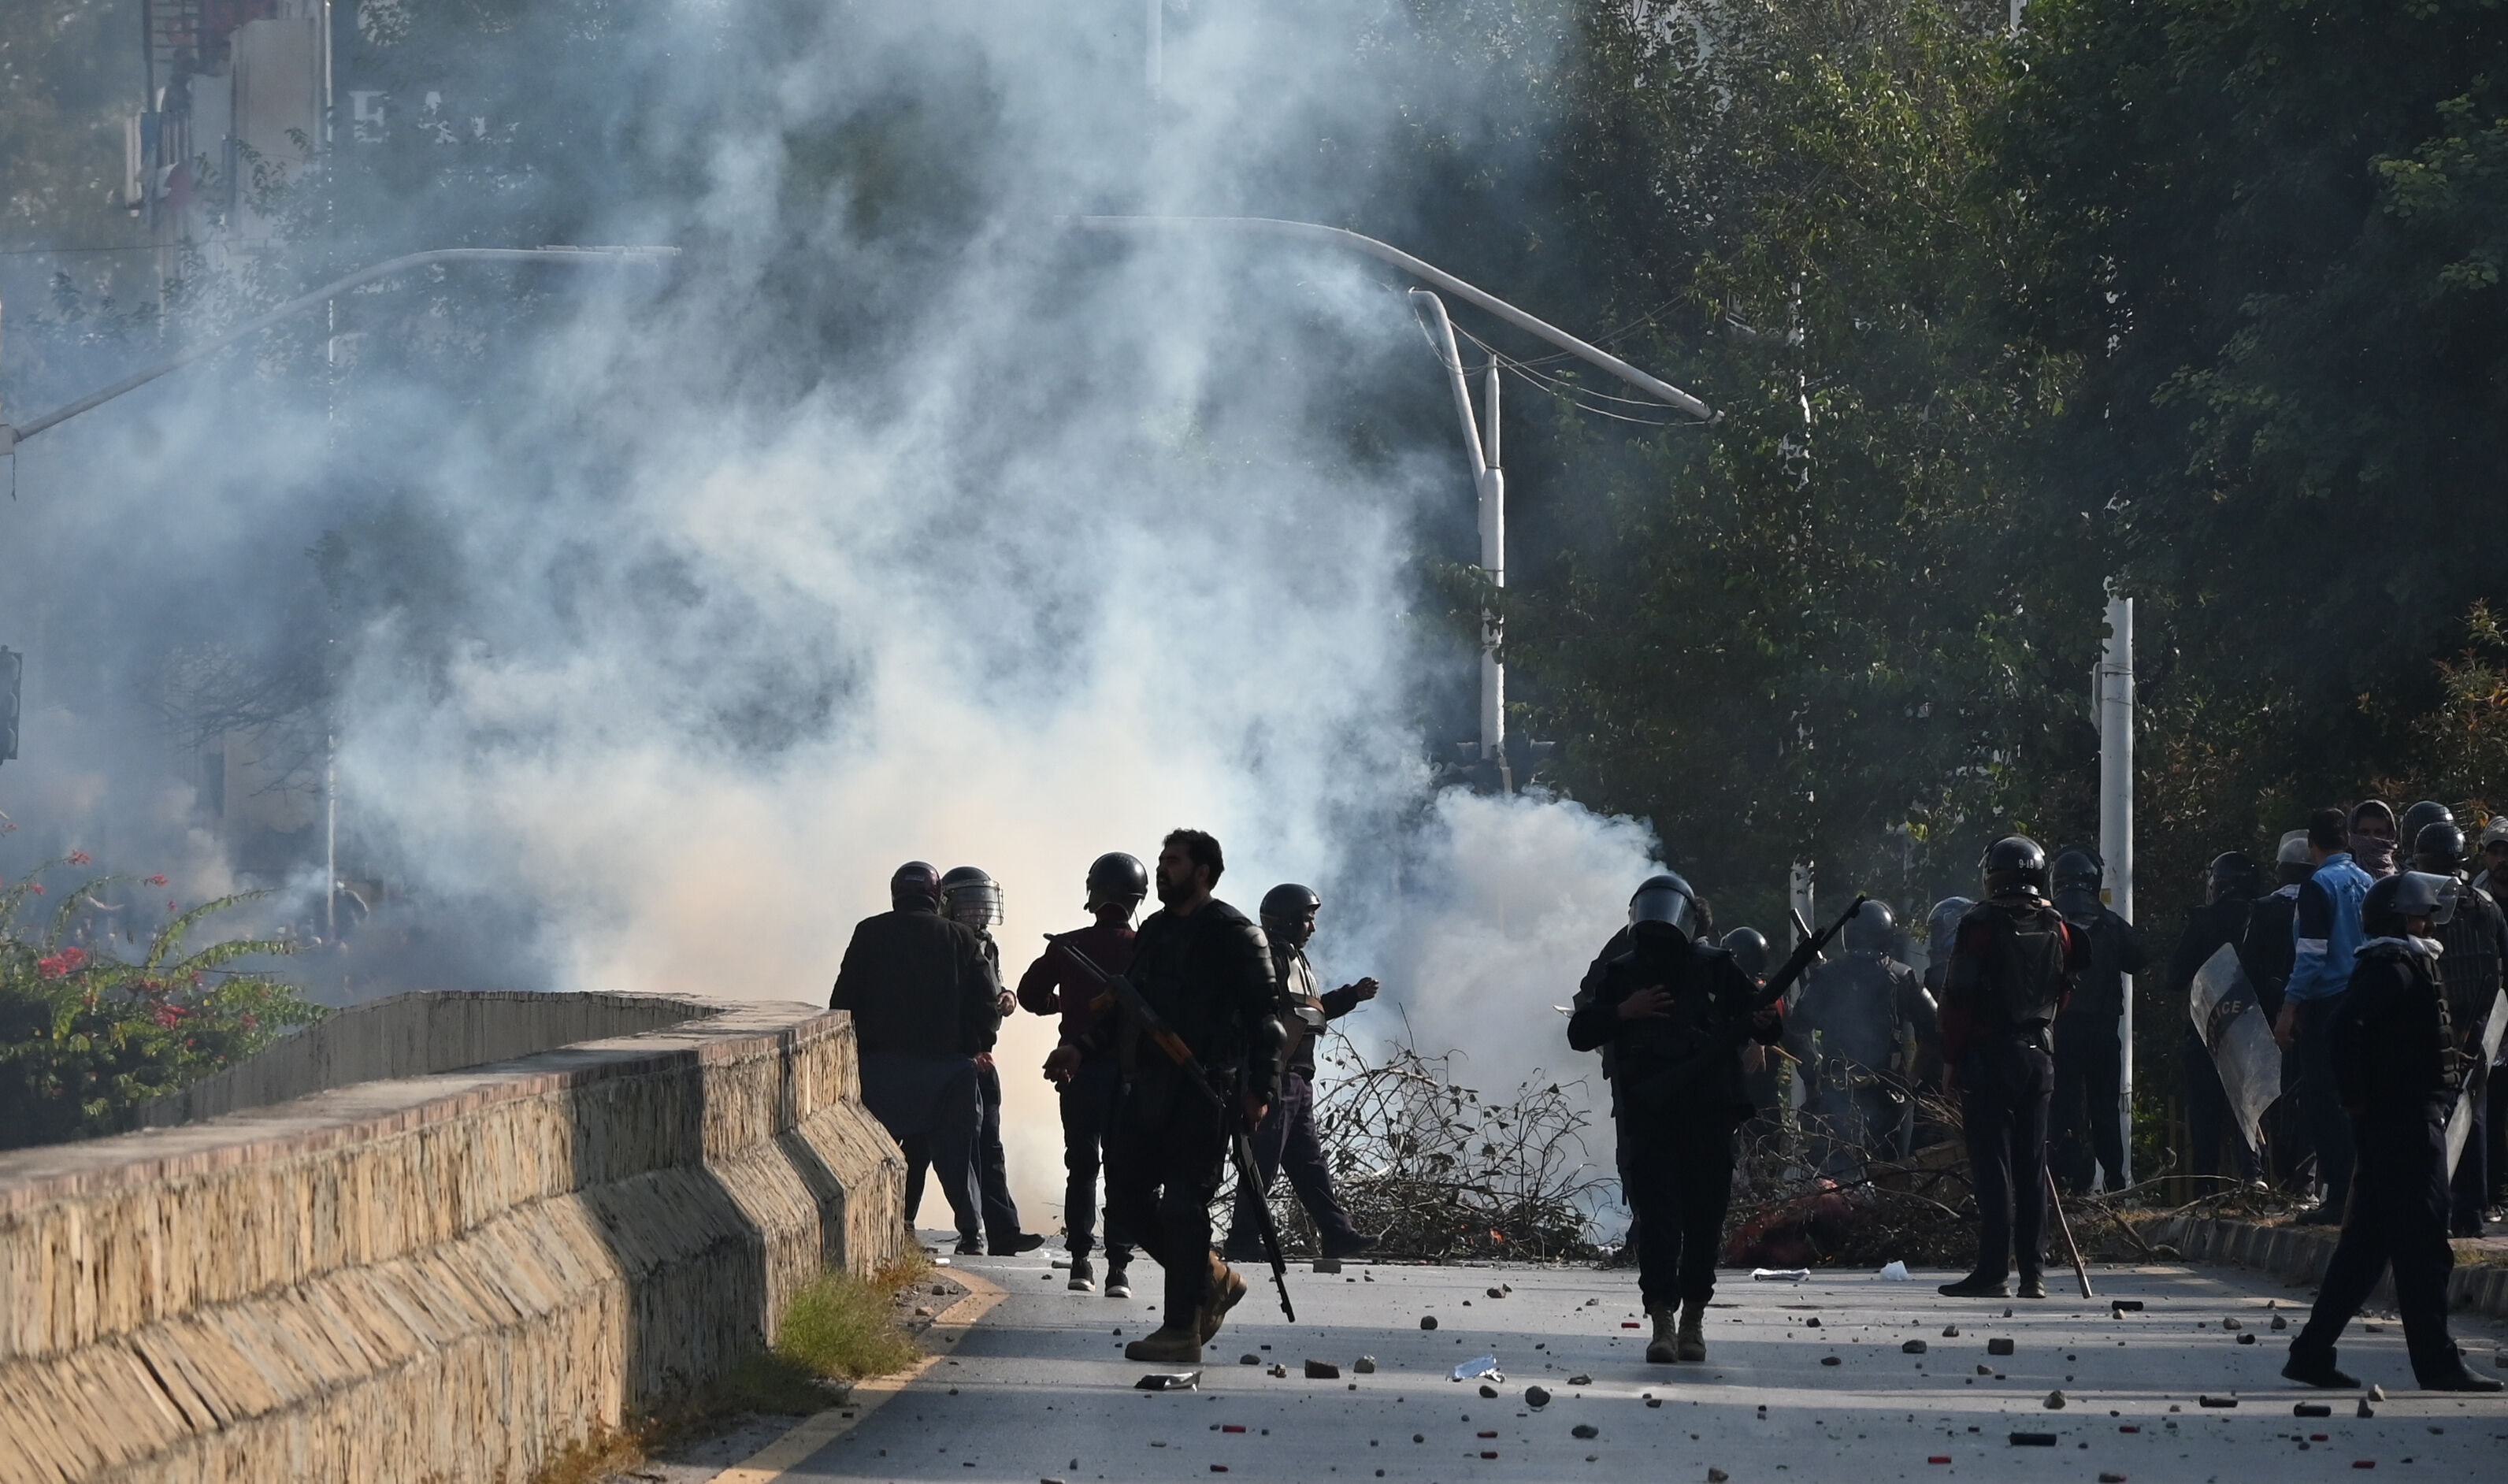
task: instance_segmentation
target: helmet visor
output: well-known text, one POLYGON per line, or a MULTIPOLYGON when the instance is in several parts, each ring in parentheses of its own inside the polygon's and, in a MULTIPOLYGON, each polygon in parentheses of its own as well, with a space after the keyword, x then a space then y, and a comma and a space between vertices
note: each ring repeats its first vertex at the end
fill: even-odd
POLYGON ((1668 924, 1685 934, 1690 931, 1694 915, 1694 904, 1687 894, 1670 886, 1650 886, 1641 890, 1631 901, 1630 921, 1632 925, 1647 922, 1668 924))

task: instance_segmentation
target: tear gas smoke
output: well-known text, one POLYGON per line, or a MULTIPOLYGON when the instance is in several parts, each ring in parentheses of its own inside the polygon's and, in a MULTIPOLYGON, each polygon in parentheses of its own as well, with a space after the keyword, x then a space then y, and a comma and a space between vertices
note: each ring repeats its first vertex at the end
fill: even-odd
MULTIPOLYGON (((0 592, 0 624, 33 649, 27 761, 0 774, 0 803, 29 829, 14 859, 68 839, 180 872, 190 897, 226 887, 232 867, 126 699, 161 652, 203 631, 249 651, 322 616, 302 555, 323 529, 363 522, 365 554, 331 572, 330 611, 353 620, 327 648, 343 816, 362 867, 419 904, 431 981, 823 1000, 849 933, 902 859, 982 866, 1006 885, 1005 972, 1015 977, 1049 931, 1080 924, 1085 865, 1110 848, 1150 857, 1170 827, 1211 829, 1230 850, 1221 896, 1247 907, 1274 880, 1309 881, 1327 900, 1314 956, 1330 983, 1373 972, 1388 994, 1354 1020, 1467 1051, 1469 1078, 1503 1088, 1540 1065, 1591 1079, 1556 1013, 1652 861, 1648 831, 1562 802, 1434 793, 1422 758, 1460 732, 1467 645, 1413 620, 1420 560, 1468 524, 1470 495, 1435 371, 1395 290, 1356 264, 1234 241, 1078 242, 1052 221, 1079 208, 1344 217, 1374 186, 1371 161, 1405 127, 1393 92, 1482 139, 1471 88, 1395 44, 1404 20, 1323 5, 1171 6, 1161 103, 1141 99, 1138 35, 1051 5, 858 6, 804 22, 766 5, 667 7, 632 40, 636 151, 582 241, 678 241, 689 249, 671 282, 568 283, 570 308, 463 388, 377 365, 341 378, 327 414, 254 395, 243 366, 198 368, 54 433, 6 520, 30 580, 0 592), (800 139, 869 137, 883 174, 817 197, 795 190, 800 139), (1363 447, 1348 409, 1416 385, 1427 434, 1363 447), (881 213, 956 212, 958 231, 901 235, 881 213)), ((1003 1036, 1012 1164, 1033 1228, 1059 1209, 1059 1133, 1041 1063, 1051 1026, 1022 1014, 1003 1036)), ((590 54, 547 80, 570 99, 595 95, 605 62, 590 54)))

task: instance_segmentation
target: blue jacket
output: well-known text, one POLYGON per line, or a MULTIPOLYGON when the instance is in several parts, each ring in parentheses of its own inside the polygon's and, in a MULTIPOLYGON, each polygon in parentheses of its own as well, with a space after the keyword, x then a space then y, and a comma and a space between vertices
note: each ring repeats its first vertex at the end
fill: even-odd
POLYGON ((2348 852, 2331 854, 2300 891, 2293 919, 2295 961, 2284 994, 2285 1001, 2305 1002, 2336 997, 2346 989, 2355 966, 2355 955, 2363 941, 2362 904, 2374 878, 2354 863, 2348 852))

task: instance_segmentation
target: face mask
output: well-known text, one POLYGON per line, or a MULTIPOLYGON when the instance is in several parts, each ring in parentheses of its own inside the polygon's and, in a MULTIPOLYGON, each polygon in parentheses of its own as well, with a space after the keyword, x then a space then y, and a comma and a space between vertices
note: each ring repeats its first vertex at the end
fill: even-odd
POLYGON ((2095 917, 2100 905, 2096 892, 2089 887, 2069 885, 2060 888, 2055 892, 2054 902, 2059 911, 2069 919, 2085 920, 2095 917))
POLYGON ((2358 863, 2373 872, 2381 872, 2393 869, 2396 850, 2396 842, 2370 835, 2354 835, 2350 841, 2351 852, 2358 863))

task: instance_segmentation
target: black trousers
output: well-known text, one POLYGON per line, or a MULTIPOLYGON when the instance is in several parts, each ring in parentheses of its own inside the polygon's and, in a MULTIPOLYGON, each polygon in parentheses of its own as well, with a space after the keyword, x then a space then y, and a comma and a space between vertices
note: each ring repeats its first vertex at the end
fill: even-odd
POLYGON ((1328 1165, 1313 1124, 1311 1085, 1306 1074, 1293 1070, 1283 1074, 1281 1094, 1250 1137, 1254 1158, 1263 1182, 1262 1194, 1241 1186, 1236 1193, 1226 1245, 1237 1251, 1248 1251, 1260 1245, 1260 1219, 1256 1206, 1283 1169, 1316 1228, 1325 1253, 1333 1253, 1357 1235, 1332 1186, 1328 1165))
POLYGON ((2332 1021, 2342 998, 2337 995, 2302 1002, 2297 1017, 2297 1039, 2292 1051, 2299 1060, 2298 1108, 2315 1154, 2318 1176, 2325 1186, 2325 1210, 2340 1211, 2345 1209, 2352 1179, 2354 1153, 2351 1123, 2341 1104, 2334 1074, 2332 1021))
MULTIPOLYGON (((1058 1091, 1066 1166, 1065 1221, 1067 1248, 1075 1256, 1086 1256, 1095 1247, 1098 1184, 1104 1150, 1110 1140, 1124 1087, 1120 1063, 1107 1055, 1084 1062, 1058 1091)), ((1132 1242, 1109 1211, 1106 1223, 1105 1251, 1111 1266, 1127 1266, 1133 1254, 1132 1242)))
POLYGON ((2484 1132, 2488 1149, 2489 1203, 2493 1206, 2508 1203, 2508 1069, 2495 1065, 2488 1073, 2487 1104, 2484 1132))
POLYGON ((1973 1272, 1997 1279, 2012 1271, 2013 1261, 2023 1279, 2043 1273, 2047 1184, 2047 1122, 2054 1078, 2052 1057, 2033 1042, 2014 1034, 1989 1035, 1964 1055, 1957 1070, 1974 1195, 1979 1210, 1979 1255, 1973 1272))
POLYGON ((2349 1134, 2358 1159, 2340 1239, 2328 1262, 2309 1319, 2290 1348, 2293 1360, 2333 1360, 2337 1341, 2390 1265, 2408 1351, 2416 1378, 2424 1384, 2455 1374, 2462 1365, 2447 1330, 2447 1277, 2455 1260, 2446 1235, 2450 1184, 2445 1156, 2445 1110, 2427 1107, 2352 1118, 2349 1134))
POLYGON ((2188 1171, 2200 1177, 2231 1173, 2243 1182, 2259 1178, 2260 1161, 2239 1126, 2210 1053, 2200 1038, 2190 1031, 2179 1048, 2192 1146, 2188 1153, 2188 1171), (2222 1156, 2225 1143, 2231 1155, 2231 1165, 2225 1168, 2222 1156))
POLYGON ((1106 1153, 1108 1225, 1127 1232, 1164 1272, 1164 1324, 1186 1328, 1195 1322, 1208 1283, 1212 1252, 1210 1205, 1219 1188, 1226 1156, 1225 1133, 1218 1109, 1175 1073, 1157 1065, 1140 1069, 1124 1094, 1106 1153))
POLYGON ((907 1161, 904 1200, 907 1224, 913 1225, 930 1169, 941 1170, 940 1184, 962 1241, 973 1242, 978 1238, 978 1203, 976 1190, 974 1147, 980 1128, 980 1107, 972 1057, 925 1057, 868 1052, 859 1057, 864 1104, 897 1139, 907 1161))
POLYGON ((2123 1058, 2116 1019, 2061 1019, 2054 1027, 2053 1083, 2050 1131, 2051 1162, 2058 1179, 2068 1190, 2084 1191, 2090 1186, 2094 1158, 2109 1190, 2122 1189, 2123 1146, 2119 1113, 2123 1058))
POLYGON ((1638 1248, 1640 1287, 1645 1308, 1652 1312, 1691 1301, 1703 1304, 1712 1299, 1724 1221, 1730 1202, 1736 1121, 1724 1115, 1678 1114, 1634 1118, 1623 1112, 1621 1122, 1624 1176, 1629 1203, 1644 1235, 1638 1248))
POLYGON ((1019 1217, 1008 1186, 1006 1154, 1001 1139, 1002 1087, 997 1067, 987 1060, 978 1062, 976 1070, 980 1102, 980 1126, 974 1155, 984 1228, 993 1246, 1006 1250, 1021 1233, 1019 1217))

